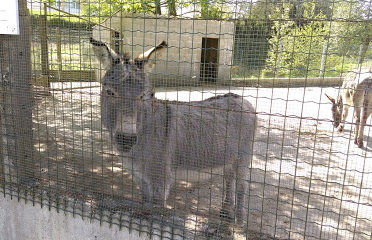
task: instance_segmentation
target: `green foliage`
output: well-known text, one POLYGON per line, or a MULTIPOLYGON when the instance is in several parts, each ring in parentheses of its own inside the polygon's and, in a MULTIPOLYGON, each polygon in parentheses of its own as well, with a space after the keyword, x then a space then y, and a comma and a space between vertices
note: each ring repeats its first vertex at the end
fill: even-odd
MULTIPOLYGON (((324 76, 334 76, 349 69, 364 60, 371 61, 372 50, 369 46, 372 39, 372 22, 369 18, 370 12, 370 2, 357 0, 338 1, 326 0, 294 0, 274 1, 270 0, 242 1, 236 10, 231 2, 223 0, 92 0, 90 1, 81 1, 81 15, 86 21, 70 16, 48 13, 48 26, 76 29, 91 29, 93 22, 101 22, 119 11, 126 13, 135 13, 166 14, 175 17, 181 8, 191 12, 198 12, 193 16, 208 19, 221 19, 238 18, 235 22, 233 75, 240 77, 255 76, 269 77, 274 76, 296 77, 313 76, 319 76, 323 57, 324 76)), ((42 12, 31 11, 32 21, 38 21, 35 15, 44 14, 42 12)), ((51 5, 55 0, 47 0, 51 5)))
MULTIPOLYGON (((269 56, 267 60, 267 70, 282 75, 292 74, 292 76, 305 75, 309 69, 319 69, 318 65, 320 65, 320 57, 319 50, 322 51, 322 44, 325 38, 325 30, 321 21, 312 21, 308 23, 302 23, 309 19, 320 19, 324 18, 324 15, 314 13, 315 7, 315 3, 305 3, 302 9, 303 18, 300 25, 298 19, 295 21, 274 21, 272 29, 273 33, 274 33, 271 39, 269 40, 270 46, 269 56)), ((283 6, 281 14, 282 18, 289 19, 290 17, 292 7, 289 3, 287 6, 283 6)))
POLYGON ((162 7, 166 7, 169 15, 173 16, 177 16, 177 8, 181 5, 187 7, 192 2, 186 2, 183 0, 151 0, 147 1, 139 0, 93 0, 86 2, 82 3, 82 14, 87 17, 91 18, 94 21, 99 22, 111 16, 117 12, 120 11, 127 13, 139 13, 162 14, 162 7))
POLYGON ((149 12, 154 13, 155 11, 155 1, 151 2, 142 1, 122 0, 97 0, 95 1, 93 0, 82 3, 81 7, 82 15, 91 18, 95 21, 99 22, 111 16, 115 13, 119 11, 137 13, 145 12, 145 13, 149 12))
MULTIPOLYGON (((47 22, 48 27, 55 28, 60 27, 58 28, 73 29, 91 29, 94 25, 94 23, 87 21, 85 21, 76 17, 74 17, 63 15, 59 15, 57 14, 53 11, 48 11, 48 19, 47 17, 48 22, 48 24, 47 22)), ((30 17, 32 27, 38 26, 39 25, 39 21, 40 15, 44 15, 44 12, 39 10, 30 10, 30 17)))
POLYGON ((368 46, 372 39, 372 20, 368 19, 368 10, 369 12, 368 6, 357 0, 351 1, 338 3, 335 7, 335 11, 334 18, 341 20, 334 23, 331 31, 334 44, 333 50, 338 52, 341 55, 354 58, 358 58, 359 50, 360 45, 368 46))
POLYGON ((221 19, 228 18, 229 16, 228 11, 224 11, 224 8, 226 8, 225 1, 223 0, 200 0, 200 16, 205 19, 221 19))
POLYGON ((262 21, 258 21, 246 19, 245 20, 236 21, 235 28, 234 55, 234 65, 239 67, 239 69, 244 68, 244 74, 256 74, 260 72, 262 68, 264 68, 270 45, 269 46, 269 41, 271 34, 271 26, 272 22, 262 21))
POLYGON ((273 22, 271 39, 269 40, 270 48, 264 73, 265 77, 269 75, 298 77, 309 76, 319 76, 321 65, 323 47, 327 54, 324 58, 325 70, 325 75, 335 75, 342 70, 358 62, 359 50, 361 44, 366 44, 365 51, 371 39, 372 30, 371 23, 363 20, 363 11, 354 11, 353 9, 358 5, 358 1, 351 1, 334 4, 333 9, 334 13, 333 20, 328 21, 329 17, 329 11, 326 6, 324 11, 318 7, 319 3, 314 0, 301 3, 301 12, 297 6, 297 15, 293 14, 294 3, 284 3, 271 12, 271 17, 275 15, 278 19, 273 22), (344 20, 347 19, 354 21, 334 21, 338 16, 344 20), (357 14, 352 16, 351 12, 357 14), (296 15, 296 19, 292 19, 296 15))

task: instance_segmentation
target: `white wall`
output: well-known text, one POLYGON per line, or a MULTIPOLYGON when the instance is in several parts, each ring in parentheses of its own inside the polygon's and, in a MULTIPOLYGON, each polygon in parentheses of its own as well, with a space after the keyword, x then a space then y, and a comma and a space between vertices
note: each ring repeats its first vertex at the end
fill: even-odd
MULTIPOLYGON (((155 46, 164 40, 167 41, 169 47, 167 53, 163 57, 159 59, 150 79, 168 81, 182 81, 199 80, 202 42, 202 37, 219 38, 218 75, 217 79, 221 81, 230 79, 233 51, 233 44, 234 24, 231 22, 210 20, 167 18, 163 17, 155 18, 141 16, 128 18, 129 17, 121 17, 120 12, 111 18, 105 21, 103 25, 116 30, 122 34, 123 40, 122 46, 124 52, 126 52, 134 58, 148 49, 155 46)), ((94 37, 110 43, 110 31, 107 31, 102 28, 96 27, 93 32, 94 37)))
POLYGON ((105 223, 100 225, 98 221, 89 222, 89 219, 82 220, 80 216, 73 217, 72 214, 65 214, 62 212, 57 213, 55 209, 49 211, 47 207, 34 206, 30 203, 25 204, 23 200, 19 202, 14 199, 12 200, 8 197, 4 198, 0 197, 0 239, 3 240, 107 240, 111 239, 134 240, 144 240, 150 238, 144 234, 139 235, 135 230, 130 233, 125 227, 121 230, 116 226, 110 227, 105 223))

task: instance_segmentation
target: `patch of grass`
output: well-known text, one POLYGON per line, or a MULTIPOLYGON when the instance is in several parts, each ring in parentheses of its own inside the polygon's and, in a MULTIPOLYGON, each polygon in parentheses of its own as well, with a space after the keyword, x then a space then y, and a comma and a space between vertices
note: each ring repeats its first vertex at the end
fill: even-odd
MULTIPOLYGON (((91 59, 91 55, 89 47, 89 43, 85 42, 77 44, 62 44, 61 47, 62 66, 62 70, 74 70, 91 69, 94 67, 91 59)), ((55 43, 48 43, 49 61, 49 70, 59 70, 59 65, 57 53, 57 47, 55 43)), ((32 66, 34 70, 41 70, 41 49, 39 44, 35 43, 31 47, 32 57, 32 66)))
MULTIPOLYGON (((302 70, 291 71, 290 73, 284 73, 282 72, 276 73, 269 69, 257 70, 248 69, 240 66, 232 66, 232 78, 240 80, 243 79, 271 78, 292 78, 315 77, 319 77, 319 70, 315 69, 310 70, 306 72, 306 69, 302 70)), ((333 59, 331 58, 327 60, 330 64, 325 67, 324 77, 338 77, 351 70, 358 66, 355 59, 351 58, 346 58, 342 61, 339 59, 342 57, 338 57, 338 59, 333 59)), ((362 65, 363 67, 368 66, 372 66, 372 59, 367 59, 362 65)))
MULTIPOLYGON (((85 21, 77 16, 75 17, 53 10, 49 10, 47 13, 48 37, 48 47, 49 69, 51 70, 58 70, 62 64, 62 70, 85 70, 93 68, 90 58, 90 46, 88 40, 91 35, 92 28, 94 24, 91 22, 85 21), (57 51, 57 28, 59 28, 61 33, 61 63, 58 62, 57 51)), ((33 39, 31 50, 32 54, 31 58, 33 70, 41 70, 41 51, 39 31, 40 31, 40 18, 44 16, 44 11, 39 9, 29 9, 30 12, 31 24, 35 31, 32 31, 33 39)))
MULTIPOLYGON (((72 16, 69 16, 61 12, 55 11, 47 11, 48 26, 51 27, 70 28, 77 29, 92 29, 92 28, 95 24, 94 22, 90 21, 87 19, 86 21, 82 19, 77 16, 76 17, 72 16)), ((31 19, 32 23, 38 21, 40 16, 44 15, 44 11, 39 9, 29 9, 31 19)))

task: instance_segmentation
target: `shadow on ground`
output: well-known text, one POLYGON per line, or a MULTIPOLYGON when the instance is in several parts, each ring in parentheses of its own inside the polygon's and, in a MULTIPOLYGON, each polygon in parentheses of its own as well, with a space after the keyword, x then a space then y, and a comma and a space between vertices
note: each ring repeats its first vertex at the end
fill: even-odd
POLYGON ((173 189, 167 202, 167 209, 151 212, 143 209, 140 201, 141 197, 139 189, 132 180, 130 166, 123 166, 122 157, 114 153, 107 131, 102 127, 100 119, 99 90, 90 89, 68 93, 57 93, 40 98, 35 102, 33 115, 34 130, 35 163, 38 170, 37 176, 40 188, 46 188, 68 199, 77 199, 91 207, 84 210, 86 214, 98 214, 101 209, 117 212, 129 212, 134 216, 148 220, 155 219, 167 222, 171 222, 198 239, 214 237, 237 239, 273 239, 334 239, 339 238, 370 239, 372 219, 371 194, 371 183, 372 169, 368 153, 372 146, 366 135, 367 151, 356 148, 348 130, 341 134, 334 131, 330 122, 324 122, 264 114, 259 116, 259 123, 255 140, 253 161, 249 170, 247 204, 248 217, 244 227, 234 226, 226 222, 220 223, 219 212, 223 197, 223 177, 215 175, 209 182, 195 184, 187 182, 181 182, 173 189))

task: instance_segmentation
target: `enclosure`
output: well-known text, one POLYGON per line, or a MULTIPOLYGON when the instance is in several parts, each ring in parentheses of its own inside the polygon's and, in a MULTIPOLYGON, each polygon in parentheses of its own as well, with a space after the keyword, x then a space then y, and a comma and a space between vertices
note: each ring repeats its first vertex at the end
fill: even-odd
POLYGON ((370 137, 371 124, 368 118, 363 134, 363 147, 359 148, 354 142, 356 120, 351 107, 342 133, 333 125, 332 104, 325 94, 335 98, 344 94, 342 82, 350 76, 365 76, 372 80, 372 37, 371 2, 359 0, 324 1, 318 0, 294 1, 217 1, 211 0, 189 1, 124 1, 64 0, 43 2, 18 0, 20 35, 0 35, 1 108, 0 185, 4 200, 14 198, 28 205, 39 205, 59 214, 68 213, 83 220, 109 224, 114 229, 139 233, 149 239, 372 239, 372 141, 370 137), (182 154, 174 154, 170 167, 174 172, 168 176, 163 171, 150 169, 156 184, 162 187, 164 177, 173 183, 163 205, 146 203, 145 184, 138 182, 138 178, 147 178, 146 166, 162 166, 171 150, 163 142, 191 146, 182 154), (235 114, 244 119, 247 114, 255 114, 253 142, 249 146, 242 144, 241 133, 251 125, 241 120, 232 125, 228 118, 235 114), (137 113, 130 124, 137 131, 131 142, 119 141, 115 131, 122 130, 129 124, 125 118, 127 112, 137 113), (228 163, 230 154, 240 160, 245 153, 250 158, 247 165, 236 164, 232 172, 234 176, 233 187, 229 186, 228 163), (255 110, 233 109, 231 104, 218 104, 226 96, 235 96, 238 105, 248 101, 255 110), (141 144, 141 127, 164 131, 166 136, 161 138, 151 135, 141 144), (134 151, 148 159, 161 155, 154 164, 148 160, 138 171, 134 151), (194 167, 218 151, 223 152, 206 168, 194 167), (231 220, 222 214, 227 201, 235 209, 231 220), (109 54, 109 61, 102 61, 93 47, 106 47, 102 55, 109 54), (247 214, 241 224, 236 219, 241 202, 247 214), (149 100, 152 106, 147 122, 144 108, 149 100), (193 117, 197 120, 186 128, 182 121, 193 117), (193 159, 188 165, 177 160, 187 156, 193 159), (223 130, 204 131, 211 126, 223 126, 223 130), (239 184, 246 184, 247 189, 239 193, 239 184), (111 115, 121 111, 123 115, 115 119, 111 115), (186 173, 186 179, 181 179, 179 169, 186 173), (145 87, 140 91, 135 87, 142 82, 145 87), (240 147, 234 148, 229 144, 236 141, 240 147), (223 164, 216 165, 219 157, 223 159, 223 164), (215 105, 202 105, 210 100, 215 105), (129 147, 127 152, 117 146, 129 147), (230 203, 228 195, 235 192, 230 203), (194 149, 209 149, 201 153, 194 149), (113 82, 115 87, 107 88, 113 82), (164 123, 157 122, 163 117, 164 123))

